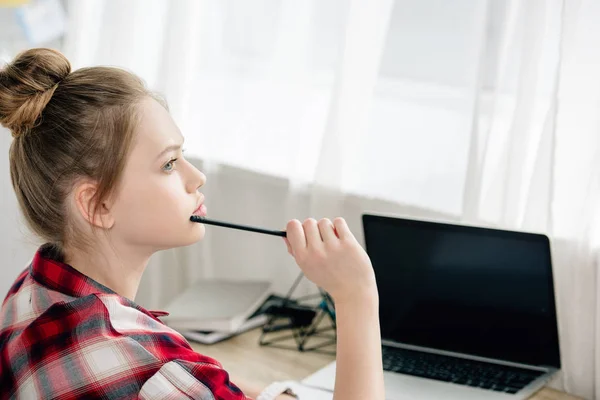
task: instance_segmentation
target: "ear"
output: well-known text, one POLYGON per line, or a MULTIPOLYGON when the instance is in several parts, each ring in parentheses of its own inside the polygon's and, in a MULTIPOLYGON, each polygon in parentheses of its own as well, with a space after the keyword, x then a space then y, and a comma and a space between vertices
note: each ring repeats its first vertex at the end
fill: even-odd
POLYGON ((74 194, 74 199, 77 209, 86 221, 95 226, 105 229, 109 229, 115 224, 114 217, 111 212, 111 208, 109 202, 103 202, 98 209, 94 217, 94 208, 97 199, 93 197, 97 191, 97 185, 95 182, 87 181, 82 181, 75 187, 74 194))

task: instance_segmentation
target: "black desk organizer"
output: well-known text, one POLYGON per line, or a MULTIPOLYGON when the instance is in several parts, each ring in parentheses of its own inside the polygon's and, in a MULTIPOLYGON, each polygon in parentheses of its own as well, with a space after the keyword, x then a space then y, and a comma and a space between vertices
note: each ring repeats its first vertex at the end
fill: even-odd
POLYGON ((301 272, 286 295, 279 304, 271 306, 265 313, 270 316, 263 327, 259 342, 260 346, 267 346, 304 352, 317 352, 326 354, 335 355, 336 333, 335 311, 333 301, 329 294, 319 288, 319 294, 303 296, 296 299, 292 298, 293 293, 304 276, 301 272), (314 305, 316 299, 318 304, 314 305))

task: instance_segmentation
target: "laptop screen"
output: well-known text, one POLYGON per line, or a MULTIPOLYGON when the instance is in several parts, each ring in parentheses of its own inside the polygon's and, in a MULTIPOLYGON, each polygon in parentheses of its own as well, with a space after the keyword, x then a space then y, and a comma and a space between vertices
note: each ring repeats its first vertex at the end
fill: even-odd
POLYGON ((380 299, 381 338, 401 343, 533 365, 560 367, 560 360, 549 241, 545 235, 514 232, 394 218, 364 214, 363 221, 366 250, 371 259, 376 276, 380 299))

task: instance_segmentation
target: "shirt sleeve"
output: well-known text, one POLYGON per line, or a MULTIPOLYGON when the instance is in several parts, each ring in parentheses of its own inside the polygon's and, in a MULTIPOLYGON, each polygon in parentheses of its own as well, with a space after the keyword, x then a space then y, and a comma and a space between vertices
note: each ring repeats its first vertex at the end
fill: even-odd
POLYGON ((18 341, 10 345, 16 347, 8 350, 12 355, 14 382, 18 382, 13 393, 18 398, 52 398, 131 399, 155 400, 162 399, 248 400, 241 390, 229 380, 229 375, 217 361, 194 352, 185 339, 156 320, 124 305, 116 306, 106 299, 101 299, 96 296, 89 296, 66 303, 55 303, 22 332, 18 341))
POLYGON ((237 387, 228 382, 226 376, 213 368, 186 361, 176 360, 164 364, 151 378, 146 381, 141 390, 139 396, 139 400, 176 399, 183 398, 208 400, 217 399, 247 399, 237 387))

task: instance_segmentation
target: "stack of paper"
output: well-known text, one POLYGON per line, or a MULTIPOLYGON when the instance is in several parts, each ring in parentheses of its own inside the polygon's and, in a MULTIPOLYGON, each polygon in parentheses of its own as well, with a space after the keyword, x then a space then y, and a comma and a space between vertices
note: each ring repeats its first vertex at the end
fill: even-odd
POLYGON ((164 308, 170 315, 161 318, 166 324, 180 331, 190 330, 197 331, 216 331, 224 333, 237 333, 248 319, 270 295, 271 282, 263 281, 201 281, 189 287, 164 308))

